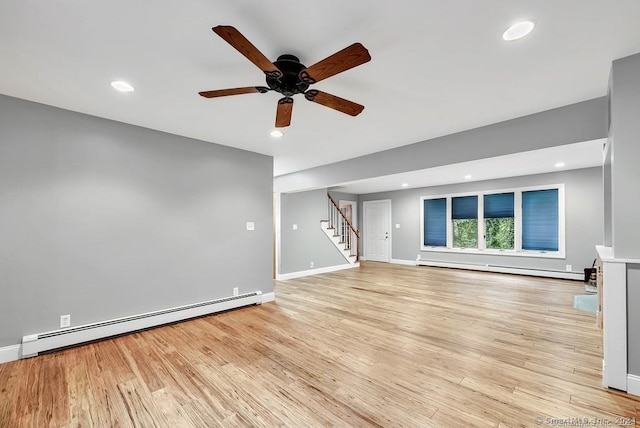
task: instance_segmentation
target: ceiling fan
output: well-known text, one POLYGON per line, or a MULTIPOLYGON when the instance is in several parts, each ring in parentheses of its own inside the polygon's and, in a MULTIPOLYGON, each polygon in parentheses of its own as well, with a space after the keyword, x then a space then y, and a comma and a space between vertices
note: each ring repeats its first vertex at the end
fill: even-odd
POLYGON ((350 115, 355 116, 362 112, 364 106, 328 93, 309 88, 310 85, 370 61, 371 58, 366 48, 360 43, 355 43, 308 67, 302 64, 296 56, 289 54, 280 55, 273 63, 264 55, 235 28, 231 26, 217 26, 211 29, 264 72, 267 86, 254 86, 198 92, 202 97, 210 98, 251 93, 265 93, 273 90, 285 96, 278 101, 277 107, 275 127, 285 127, 290 125, 293 107, 293 94, 303 94, 307 100, 314 102, 350 115))

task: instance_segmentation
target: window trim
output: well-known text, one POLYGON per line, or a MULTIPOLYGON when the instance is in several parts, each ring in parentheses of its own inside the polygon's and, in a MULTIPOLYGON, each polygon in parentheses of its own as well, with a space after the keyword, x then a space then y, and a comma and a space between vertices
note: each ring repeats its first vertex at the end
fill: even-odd
POLYGON ((565 198, 564 183, 491 190, 457 193, 420 196, 420 251, 465 254, 478 254, 540 258, 555 258, 562 259, 566 258, 565 221, 565 198), (547 251, 522 250, 522 192, 552 189, 558 189, 558 252, 547 251), (485 238, 484 209, 484 196, 499 193, 514 193, 514 249, 487 249, 485 238), (478 248, 457 248, 453 247, 452 197, 478 196, 478 248), (424 200, 446 198, 446 221, 447 247, 424 246, 424 200))

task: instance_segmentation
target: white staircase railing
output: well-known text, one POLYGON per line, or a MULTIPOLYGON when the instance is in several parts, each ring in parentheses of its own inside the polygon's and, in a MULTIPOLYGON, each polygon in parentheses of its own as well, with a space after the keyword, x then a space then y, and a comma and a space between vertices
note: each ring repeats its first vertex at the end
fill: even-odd
POLYGON ((360 233, 353 225, 340 209, 338 204, 328 193, 328 212, 327 229, 333 232, 333 237, 339 238, 337 244, 344 246, 344 250, 354 262, 359 262, 360 248, 359 242, 360 238, 360 233))

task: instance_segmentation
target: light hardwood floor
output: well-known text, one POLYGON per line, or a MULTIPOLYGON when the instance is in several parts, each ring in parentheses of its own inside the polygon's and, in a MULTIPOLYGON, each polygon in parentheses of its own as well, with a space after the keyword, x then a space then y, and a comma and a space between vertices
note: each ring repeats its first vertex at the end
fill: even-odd
POLYGON ((572 308, 574 295, 583 293, 582 284, 577 282, 446 269, 363 262, 360 268, 275 283, 276 302, 227 312, 86 345, 34 358, 0 365, 0 427, 77 427, 352 426, 461 427, 488 426, 561 426, 560 421, 547 418, 595 418, 614 427, 638 420, 639 398, 601 387, 601 334, 595 325, 595 316, 572 308))

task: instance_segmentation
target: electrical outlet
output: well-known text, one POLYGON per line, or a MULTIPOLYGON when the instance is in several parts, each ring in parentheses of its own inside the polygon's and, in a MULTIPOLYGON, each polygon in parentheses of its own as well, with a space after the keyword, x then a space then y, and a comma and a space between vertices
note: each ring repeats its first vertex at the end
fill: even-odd
POLYGON ((566 266, 566 271, 570 272, 571 270, 572 272, 572 265, 568 264, 566 266))
POLYGON ((310 268, 314 268, 314 263, 312 260, 310 263, 310 268))
POLYGON ((238 287, 234 287, 233 290, 233 294, 234 296, 238 296, 239 292, 239 291, 238 287))
POLYGON ((70 327, 71 322, 70 321, 70 315, 68 314, 66 315, 61 315, 60 318, 60 328, 63 328, 70 327))

